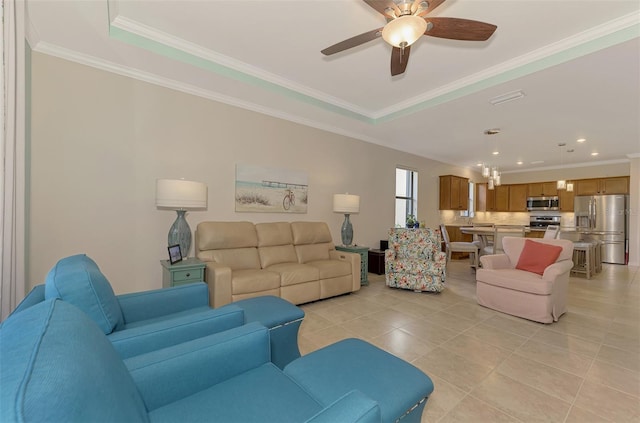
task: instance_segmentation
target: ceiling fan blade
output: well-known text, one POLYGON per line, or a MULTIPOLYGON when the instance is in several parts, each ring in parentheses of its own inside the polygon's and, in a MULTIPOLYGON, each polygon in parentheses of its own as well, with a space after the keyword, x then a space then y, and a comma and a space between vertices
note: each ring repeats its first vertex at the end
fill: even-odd
POLYGON ((425 32, 425 35, 441 38, 472 41, 485 41, 493 34, 498 26, 491 24, 478 21, 457 18, 437 17, 427 17, 426 20, 432 24, 425 32))
POLYGON ((428 6, 427 8, 422 10, 418 13, 415 15, 420 16, 424 16, 431 12, 445 1, 446 0, 430 0, 432 1, 427 1, 428 6))
POLYGON ((379 28, 353 37, 340 42, 320 51, 325 55, 330 55, 352 48, 373 40, 381 36, 382 28, 379 28))
POLYGON ((391 58, 391 75, 393 76, 401 74, 405 72, 408 63, 410 52, 410 45, 403 48, 393 47, 391 58))
POLYGON ((385 11, 386 9, 391 8, 396 13, 396 17, 400 16, 401 12, 397 5, 391 0, 362 0, 366 3, 371 7, 380 13, 384 16, 390 18, 394 18, 388 15, 385 11))

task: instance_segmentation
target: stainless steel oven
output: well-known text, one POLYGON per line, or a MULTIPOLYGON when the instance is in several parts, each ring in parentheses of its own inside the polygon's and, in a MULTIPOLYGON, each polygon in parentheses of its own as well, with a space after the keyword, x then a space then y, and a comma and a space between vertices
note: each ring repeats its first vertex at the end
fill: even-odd
POLYGON ((548 197, 527 197, 527 211, 550 211, 559 210, 559 196, 550 196, 548 197))
POLYGON ((530 215, 530 222, 529 227, 530 225, 531 230, 537 229, 538 230, 546 230, 547 226, 551 225, 555 225, 560 226, 561 220, 561 216, 538 216, 530 215))

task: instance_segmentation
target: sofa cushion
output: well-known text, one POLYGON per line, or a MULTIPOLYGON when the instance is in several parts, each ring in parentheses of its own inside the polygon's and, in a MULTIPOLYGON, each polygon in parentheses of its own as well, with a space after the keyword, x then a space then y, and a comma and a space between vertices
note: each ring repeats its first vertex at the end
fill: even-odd
POLYGON ((280 288, 280 274, 265 270, 258 270, 248 269, 246 270, 237 270, 233 272, 232 281, 232 295, 244 294, 248 294, 280 288))
POLYGON ((312 261, 325 260, 330 260, 330 255, 329 251, 334 249, 333 243, 317 243, 319 244, 297 245, 296 244, 295 249, 299 263, 308 263, 312 261))
POLYGON ((89 315, 98 325, 105 334, 110 334, 116 327, 122 327, 124 321, 119 304, 110 284, 106 278, 100 271, 96 263, 90 258, 82 253, 62 259, 51 269, 46 278, 45 285, 45 299, 57 298, 74 305, 89 315))
POLYGON ((267 270, 280 274, 280 280, 281 286, 286 286, 313 281, 317 281, 320 277, 320 273, 318 268, 309 264, 289 263, 280 263, 268 267, 267 270))
POLYGON ((286 222, 273 222, 271 223, 257 223, 255 226, 258 239, 258 247, 270 246, 293 245, 293 240, 290 223, 286 222))
POLYGON ((316 261, 311 261, 306 264, 313 266, 317 268, 319 272, 319 279, 326 279, 338 277, 343 276, 351 275, 351 266, 350 262, 339 260, 320 260, 316 261))
POLYGON ((261 269, 259 255, 256 247, 249 247, 247 248, 243 248, 223 249, 206 251, 201 254, 201 259, 206 261, 208 260, 223 264, 229 267, 233 270, 256 269, 261 269))
POLYGON ((143 422, 148 420, 145 406, 128 371, 110 343, 96 324, 84 313, 72 305, 57 299, 50 299, 35 305, 5 320, 0 330, 0 418, 4 422, 14 421, 89 422, 105 421, 118 422, 143 422))
POLYGON ((553 281, 544 280, 540 275, 531 272, 515 269, 502 269, 498 270, 490 269, 478 269, 476 273, 476 281, 487 284, 512 290, 541 295, 550 295, 553 287, 553 281))
POLYGON ((562 251, 562 247, 553 245, 545 244, 526 239, 524 245, 524 247, 517 262, 516 269, 528 271, 542 275, 548 266, 556 262, 557 259, 562 251))
POLYGON ((291 222, 291 229, 293 237, 293 241, 294 245, 300 245, 324 243, 332 243, 331 233, 326 223, 322 222, 291 222))
POLYGON ((287 244, 289 245, 269 246, 258 247, 258 252, 262 269, 263 268, 267 268, 273 265, 284 263, 298 263, 298 259, 293 244, 287 244))
POLYGON ((151 420, 155 422, 175 422, 184 421, 187 415, 192 422, 241 422, 245 423, 258 422, 304 422, 323 408, 319 403, 271 363, 267 363, 259 367, 247 371, 226 381, 176 402, 171 403, 150 412, 151 420))
POLYGON ((252 247, 257 247, 258 242, 255 226, 252 222, 242 221, 237 222, 202 222, 198 224, 196 233, 197 235, 197 251, 224 249, 230 249, 252 247))
MULTIPOLYGON (((527 238, 519 237, 503 237, 503 246, 504 252, 508 257, 511 263, 511 267, 515 268, 524 247, 527 238)), ((556 261, 571 260, 573 255, 573 242, 565 239, 538 239, 534 242, 551 245, 554 245, 562 247, 562 251, 556 261)))

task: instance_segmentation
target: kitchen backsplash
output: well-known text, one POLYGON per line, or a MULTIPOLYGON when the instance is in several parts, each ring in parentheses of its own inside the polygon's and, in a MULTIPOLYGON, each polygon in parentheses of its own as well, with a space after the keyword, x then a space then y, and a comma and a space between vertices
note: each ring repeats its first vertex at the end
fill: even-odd
POLYGON ((513 224, 516 225, 529 225, 531 215, 542 216, 544 215, 561 216, 561 226, 574 227, 574 213, 570 212, 481 212, 477 212, 473 218, 460 216, 458 211, 444 210, 440 210, 440 221, 446 225, 467 225, 475 223, 513 224))

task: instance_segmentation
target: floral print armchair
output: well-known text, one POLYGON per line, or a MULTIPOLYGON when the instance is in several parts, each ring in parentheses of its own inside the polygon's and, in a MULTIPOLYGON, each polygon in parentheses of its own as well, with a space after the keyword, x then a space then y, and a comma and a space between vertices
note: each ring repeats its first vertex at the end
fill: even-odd
POLYGON ((439 229, 423 228, 410 229, 398 228, 392 228, 389 232, 389 248, 385 253, 385 269, 386 285, 390 287, 409 289, 416 291, 426 291, 441 292, 444 287, 446 272, 446 253, 441 251, 442 236, 439 229))

